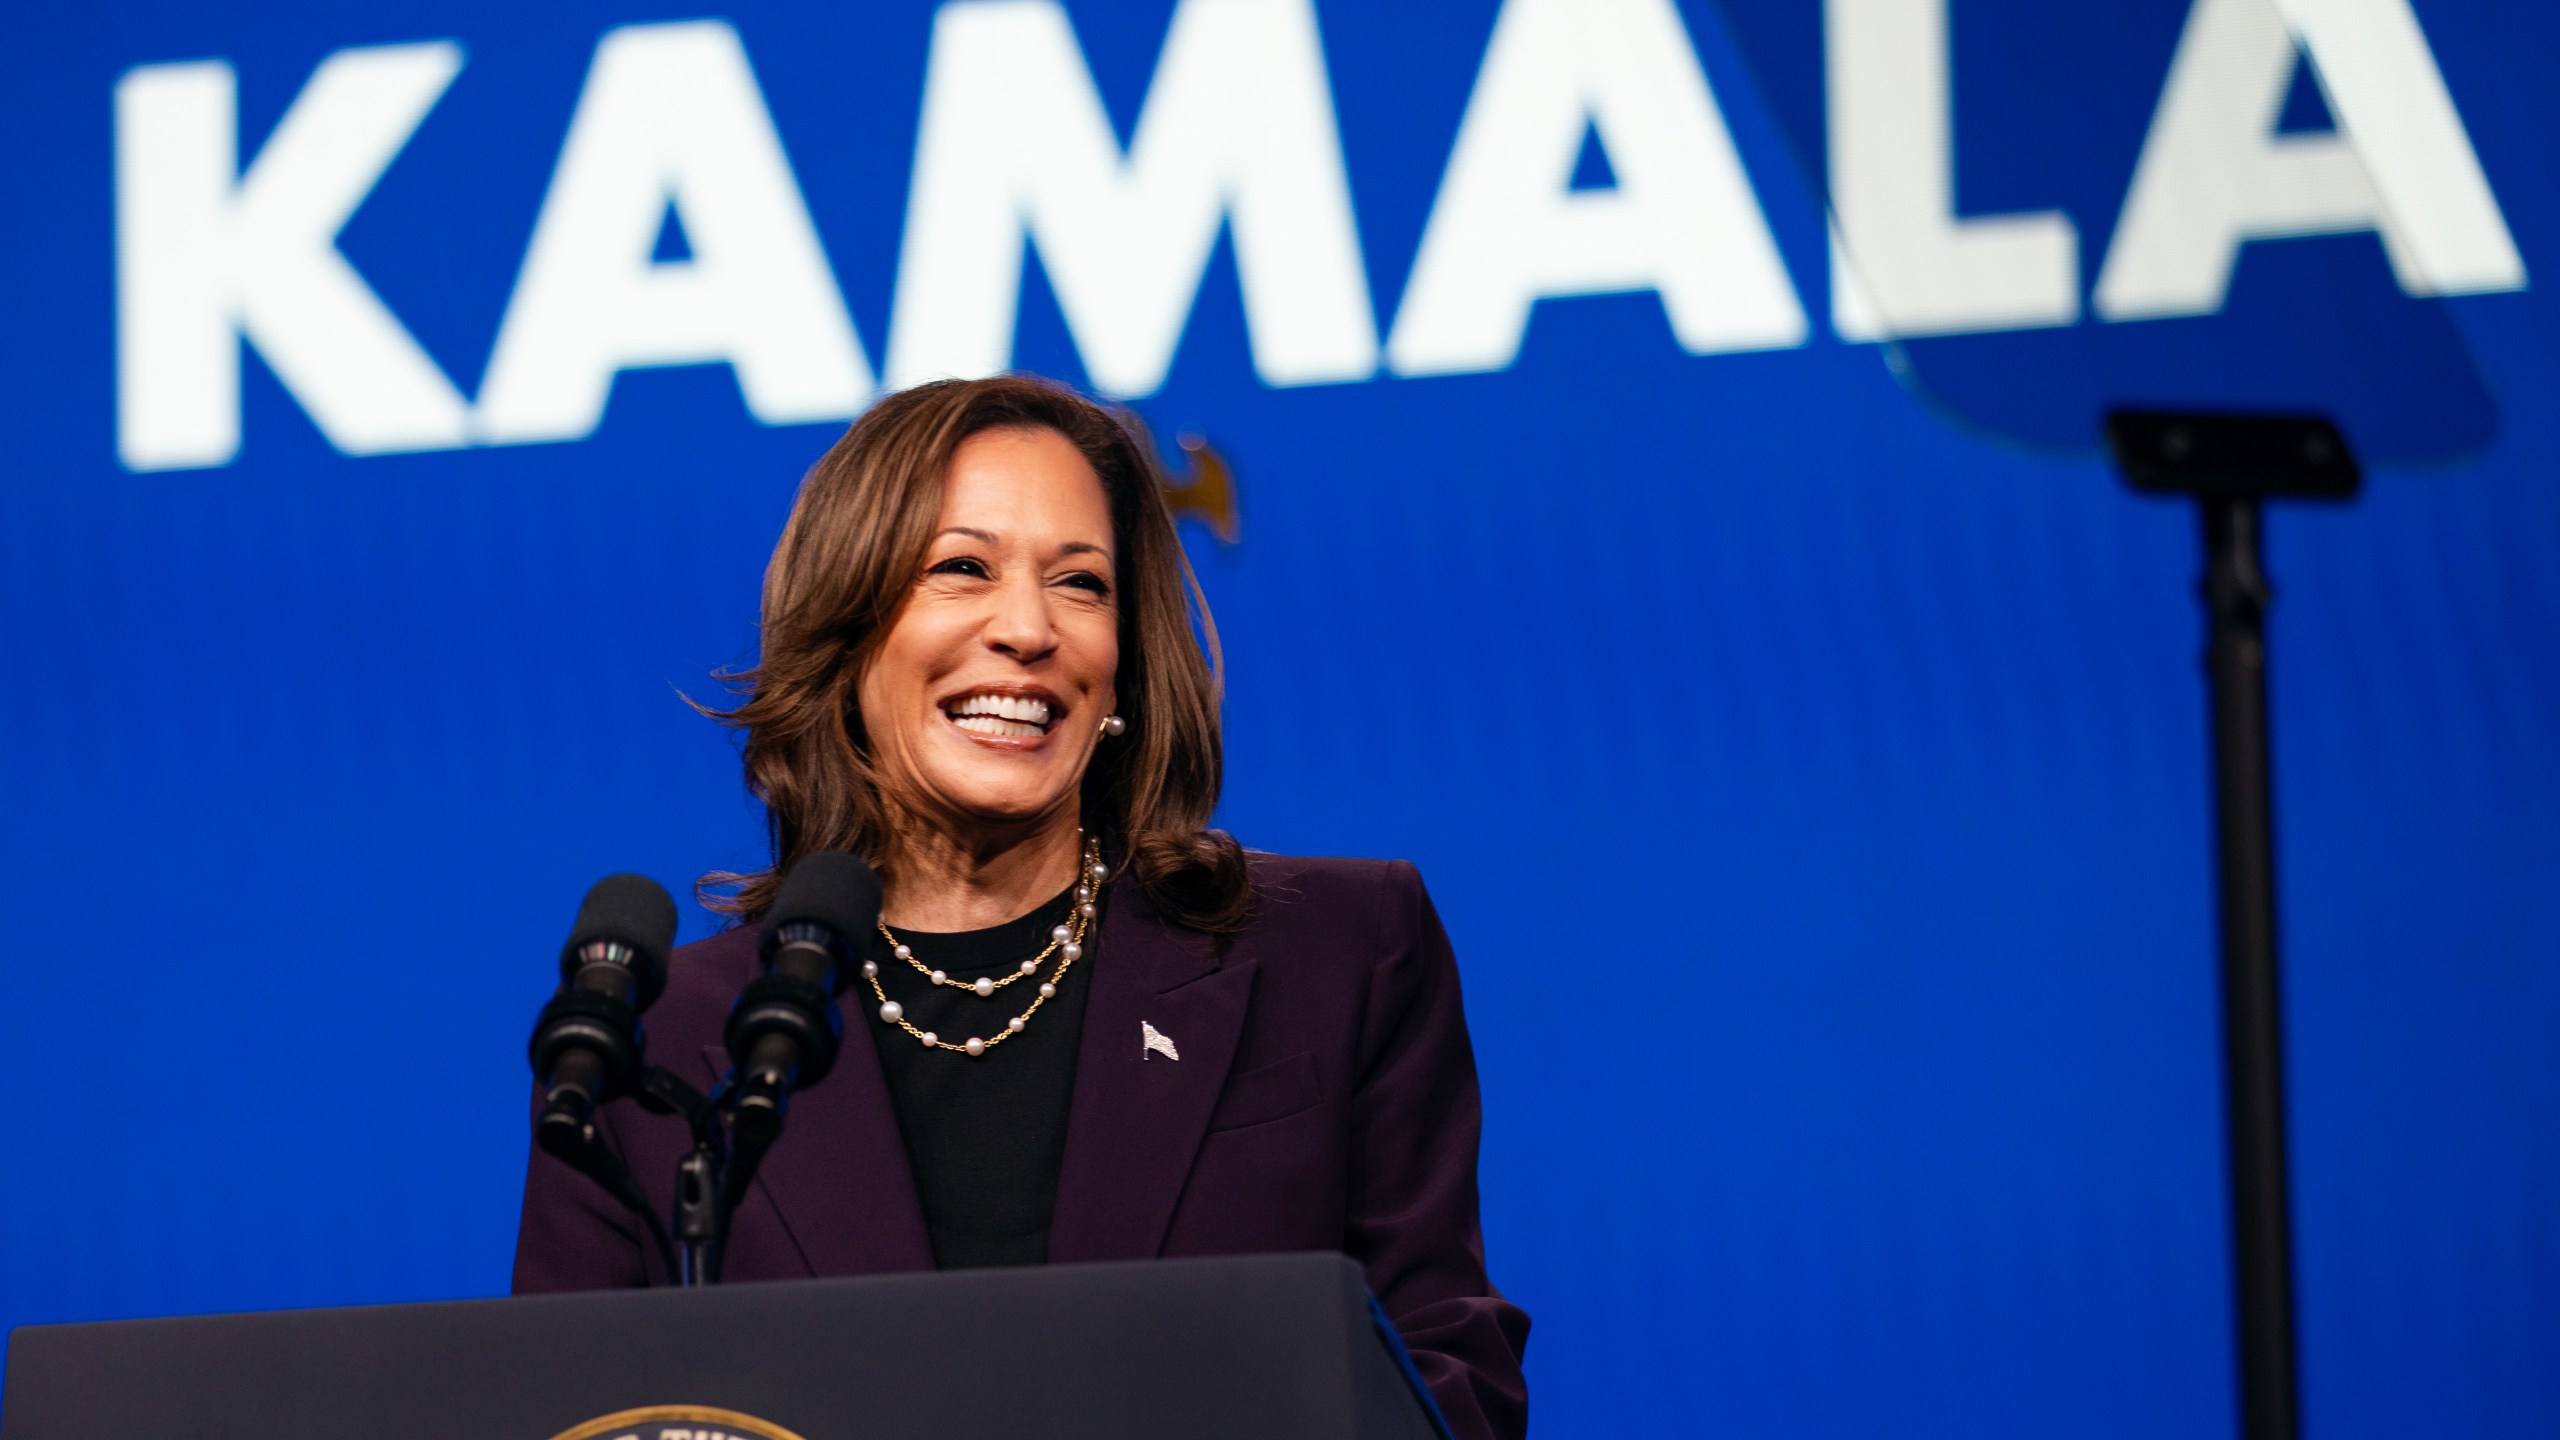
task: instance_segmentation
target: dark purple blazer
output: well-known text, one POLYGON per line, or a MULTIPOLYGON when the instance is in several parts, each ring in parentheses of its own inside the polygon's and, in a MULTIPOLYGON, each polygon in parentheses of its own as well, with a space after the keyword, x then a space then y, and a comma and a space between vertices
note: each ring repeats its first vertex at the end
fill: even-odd
MULTIPOLYGON (((1479 1094, 1453 955, 1416 870, 1408 863, 1297 858, 1253 854, 1254 919, 1220 951, 1208 936, 1162 919, 1125 877, 1112 880, 1093 969, 1050 1242, 1053 1263, 1336 1249, 1358 1259, 1460 1440, 1507 1440, 1525 1433, 1526 1399, 1520 1364, 1529 1318, 1495 1292, 1486 1275, 1478 1219, 1479 1094), (1141 1051, 1142 1021, 1173 1039, 1179 1061, 1141 1051)), ((788 1127, 735 1218, 723 1278, 750 1280, 931 1270, 927 1233, 874 1045, 850 1033, 835 1072, 793 1102, 788 1127)), ((531 1161, 513 1280, 518 1293, 669 1283, 632 1218, 585 1177, 537 1151, 531 1161)), ((677 951, 667 992, 647 1017, 649 1058, 708 1088, 728 1067, 719 1039, 732 998, 756 970, 754 931, 740 927, 677 951)), ((663 1213, 688 1134, 682 1122, 618 1101, 603 1110, 605 1128, 663 1213)), ((847 1028, 879 1028, 859 1009, 847 1028)))

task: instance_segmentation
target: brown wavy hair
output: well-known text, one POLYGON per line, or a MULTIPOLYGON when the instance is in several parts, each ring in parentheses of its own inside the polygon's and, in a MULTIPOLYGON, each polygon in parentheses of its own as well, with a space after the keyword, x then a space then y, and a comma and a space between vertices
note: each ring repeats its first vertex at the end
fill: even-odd
POLYGON ((878 863, 887 845, 887 817, 856 697, 858 680, 909 598, 937 524, 949 465, 963 441, 986 430, 1051 429, 1073 444, 1100 478, 1111 516, 1120 582, 1118 708, 1129 730, 1097 748, 1082 783, 1082 823, 1115 853, 1161 914, 1201 930, 1229 934, 1243 926, 1251 895, 1241 846, 1207 824, 1222 786, 1217 632, 1166 507, 1156 449, 1135 415, 1109 410, 1058 383, 1026 375, 924 384, 884 398, 857 420, 806 476, 764 578, 758 663, 719 675, 742 700, 733 710, 704 712, 742 731, 747 787, 765 805, 774 864, 762 871, 706 874, 696 888, 709 908, 749 920, 770 908, 784 872, 807 852, 845 849, 878 863))

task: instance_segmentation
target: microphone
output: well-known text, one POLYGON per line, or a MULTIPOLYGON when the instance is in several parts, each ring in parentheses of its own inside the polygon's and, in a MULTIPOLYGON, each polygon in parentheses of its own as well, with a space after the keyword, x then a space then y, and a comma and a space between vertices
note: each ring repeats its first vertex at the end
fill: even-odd
POLYGON ((741 1121, 747 1107, 770 1105, 776 1124, 792 1090, 818 1084, 830 1072, 841 1046, 842 1020, 834 998, 852 983, 858 958, 878 920, 882 891, 875 873, 857 857, 842 851, 818 851, 793 864, 761 926, 760 953, 766 973, 742 990, 725 1031, 740 1093, 741 1121))
POLYGON ((658 883, 637 874, 617 874, 601 880, 588 891, 560 957, 561 987, 540 1013, 528 1054, 545 1096, 535 1135, 544 1149, 565 1159, 583 1153, 590 1143, 590 1119, 596 1106, 631 1088, 640 1070, 643 1045, 640 1016, 662 993, 678 918, 674 902, 658 883))
POLYGON ((733 1067, 716 1100, 729 1116, 728 1154, 714 1191, 704 1184, 680 1181, 676 1230, 694 1270, 716 1281, 722 1264, 727 1223, 753 1184, 766 1152, 779 1139, 792 1091, 819 1083, 831 1071, 842 1045, 842 1020, 835 998, 851 981, 858 954, 877 921, 883 892, 869 866, 845 851, 821 851, 804 856, 792 865, 761 925, 760 956, 765 973, 741 989, 724 1032, 733 1067))

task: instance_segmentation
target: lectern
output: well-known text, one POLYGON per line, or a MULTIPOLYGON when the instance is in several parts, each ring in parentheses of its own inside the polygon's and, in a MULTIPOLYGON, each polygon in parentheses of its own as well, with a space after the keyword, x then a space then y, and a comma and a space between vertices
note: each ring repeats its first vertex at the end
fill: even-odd
POLYGON ((1447 1432, 1352 1261, 1337 1255, 1279 1255, 860 1278, 20 1328, 10 1338, 0 1440, 631 1440, 1103 1440, 1319 1440, 1430 1440, 1447 1432))

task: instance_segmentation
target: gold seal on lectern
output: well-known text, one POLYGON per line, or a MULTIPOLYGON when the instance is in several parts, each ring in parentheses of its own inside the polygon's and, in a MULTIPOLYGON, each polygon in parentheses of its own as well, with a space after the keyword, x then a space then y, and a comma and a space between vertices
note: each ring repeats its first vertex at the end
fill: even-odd
POLYGON ((795 1432, 769 1421, 732 1410, 708 1406, 668 1405, 637 1408, 604 1415, 564 1430, 551 1440, 803 1440, 795 1432))

